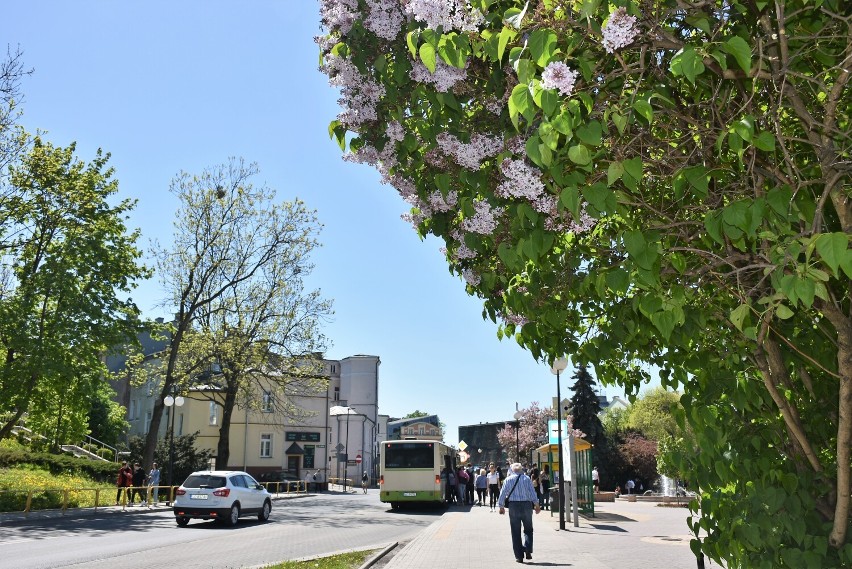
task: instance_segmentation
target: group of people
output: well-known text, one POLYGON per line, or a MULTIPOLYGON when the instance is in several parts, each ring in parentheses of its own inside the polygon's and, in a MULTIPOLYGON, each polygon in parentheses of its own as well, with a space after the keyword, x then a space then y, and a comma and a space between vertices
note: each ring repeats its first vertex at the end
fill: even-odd
MULTIPOLYGON (((488 497, 490 511, 495 511, 498 506, 498 498, 506 477, 501 469, 493 463, 489 463, 487 472, 485 468, 477 470, 469 464, 460 467, 456 470, 444 469, 443 475, 446 480, 446 499, 448 503, 458 503, 464 505, 477 505, 481 507, 488 497)), ((549 509, 550 491, 552 481, 548 464, 541 470, 536 466, 528 470, 526 465, 521 465, 522 471, 530 480, 539 506, 544 509, 549 509)))
POLYGON ((148 473, 136 462, 131 469, 127 461, 124 461, 118 472, 116 483, 117 489, 115 506, 120 505, 123 496, 130 505, 134 505, 136 497, 140 497, 140 505, 145 506, 152 504, 156 505, 159 501, 160 472, 156 461, 148 473))

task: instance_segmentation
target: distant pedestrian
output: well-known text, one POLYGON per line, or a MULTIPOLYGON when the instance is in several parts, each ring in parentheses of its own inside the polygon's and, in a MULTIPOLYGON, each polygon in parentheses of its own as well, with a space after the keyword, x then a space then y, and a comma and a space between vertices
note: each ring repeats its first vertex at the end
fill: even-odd
POLYGON ((540 511, 540 507, 536 493, 530 478, 523 473, 522 464, 516 463, 511 465, 511 471, 503 486, 498 499, 499 512, 502 516, 505 512, 505 508, 509 507, 509 518, 515 562, 523 563, 524 557, 528 560, 532 560, 533 544, 533 525, 532 514, 534 510, 537 515, 540 511))
POLYGON ((118 506, 120 502, 125 503, 129 497, 128 495, 129 489, 132 485, 133 475, 133 471, 129 466, 127 461, 123 461, 120 469, 119 469, 116 481, 117 490, 115 506, 118 506))
POLYGON ((592 471, 592 480, 595 494, 599 491, 599 475, 597 467, 595 466, 592 471))
POLYGON ((156 462, 154 462, 151 469, 148 474, 147 480, 148 484, 148 497, 147 495, 148 506, 157 505, 159 500, 160 471, 156 462))
POLYGON ((529 471, 528 475, 532 483, 538 499, 538 503, 541 504, 541 500, 540 475, 540 471, 537 466, 533 466, 529 471))
POLYGON ((456 476, 452 468, 448 468, 447 471, 447 481, 448 491, 447 502, 451 504, 455 502, 457 498, 457 483, 456 476))
POLYGON ((363 471, 362 478, 362 485, 363 493, 367 495, 367 489, 369 481, 369 477, 367 471, 363 471))
POLYGON ((545 465, 539 477, 541 496, 540 505, 545 509, 549 509, 550 495, 550 488, 551 484, 550 477, 549 465, 545 465))
POLYGON ((500 478, 495 466, 492 462, 489 466, 489 471, 487 474, 488 491, 490 502, 490 507, 491 511, 494 511, 497 504, 498 497, 500 490, 499 482, 500 478))
POLYGON ((473 468, 469 463, 466 469, 466 473, 468 477, 465 490, 465 503, 472 505, 474 504, 474 499, 475 481, 476 473, 473 468))
POLYGON ((480 469, 479 473, 475 476, 474 485, 476 490, 477 496, 477 504, 481 507, 484 501, 487 491, 488 485, 488 481, 485 469, 480 469))
POLYGON ((465 496, 468 478, 469 478, 464 468, 460 467, 458 470, 456 478, 457 482, 457 497, 460 504, 466 504, 465 496))
POLYGON ((318 468, 313 474, 312 478, 314 486, 314 492, 321 492, 322 490, 321 478, 322 474, 318 468))
POLYGON ((629 479, 626 483, 625 487, 626 487, 628 495, 632 494, 632 491, 635 486, 633 479, 629 479))
POLYGON ((131 505, 135 504, 135 498, 138 496, 140 500, 140 504, 145 507, 146 503, 146 497, 143 489, 145 485, 146 475, 139 463, 135 463, 134 466, 132 476, 132 488, 130 501, 131 505))

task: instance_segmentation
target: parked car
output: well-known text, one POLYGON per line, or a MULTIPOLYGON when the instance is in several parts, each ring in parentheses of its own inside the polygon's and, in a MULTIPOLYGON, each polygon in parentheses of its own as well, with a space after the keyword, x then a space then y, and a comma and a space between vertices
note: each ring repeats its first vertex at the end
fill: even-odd
POLYGON ((264 486, 258 483, 251 475, 241 471, 198 471, 191 474, 177 490, 173 508, 177 524, 182 527, 186 526, 191 519, 214 519, 232 526, 236 524, 241 516, 256 515, 261 522, 268 521, 271 511, 271 496, 264 486))

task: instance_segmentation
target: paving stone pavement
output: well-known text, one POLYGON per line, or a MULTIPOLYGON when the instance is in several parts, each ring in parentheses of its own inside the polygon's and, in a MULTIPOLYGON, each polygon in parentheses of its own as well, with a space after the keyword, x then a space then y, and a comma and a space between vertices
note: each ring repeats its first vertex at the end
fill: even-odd
MULTIPOLYGON (((533 518, 534 537, 532 559, 524 565, 586 569, 622 569, 697 568, 697 562, 689 546, 690 537, 686 521, 690 513, 686 507, 658 507, 655 503, 618 501, 614 503, 596 503, 596 518, 580 516, 579 527, 574 527, 572 519, 566 518, 566 531, 559 531, 558 514, 544 510, 533 518)), ((426 569, 458 567, 517 568, 511 545, 508 514, 502 516, 486 507, 469 507, 451 506, 443 516, 423 531, 390 559, 383 569, 426 569)), ((705 567, 719 567, 705 559, 705 567)))

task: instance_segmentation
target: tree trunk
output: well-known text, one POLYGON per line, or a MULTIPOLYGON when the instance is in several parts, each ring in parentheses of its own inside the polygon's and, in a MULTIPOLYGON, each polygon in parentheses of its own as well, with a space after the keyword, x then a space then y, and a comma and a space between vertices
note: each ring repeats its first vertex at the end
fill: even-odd
POLYGON ((228 382, 229 386, 226 392, 223 407, 223 415, 221 425, 219 431, 219 440, 217 446, 217 468, 222 469, 229 468, 230 448, 230 427, 236 399, 236 389, 230 386, 230 377, 228 382))

